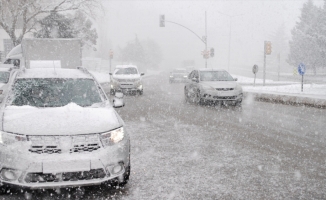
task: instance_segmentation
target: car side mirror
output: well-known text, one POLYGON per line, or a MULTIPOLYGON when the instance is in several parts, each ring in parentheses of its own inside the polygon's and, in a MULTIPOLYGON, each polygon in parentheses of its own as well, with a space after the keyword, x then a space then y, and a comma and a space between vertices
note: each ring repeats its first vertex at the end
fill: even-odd
POLYGON ((109 75, 112 75, 112 73, 109 73, 109 75))
POLYGON ((199 82, 198 79, 199 78, 192 78, 193 83, 194 82, 198 82, 197 83, 199 82))
POLYGON ((123 97, 124 97, 123 93, 121 92, 116 92, 113 100, 113 107, 116 108, 124 107, 125 105, 123 97))
POLYGON ((234 78, 234 81, 238 81, 238 78, 234 78))
POLYGON ((144 73, 139 74, 142 76, 146 74, 144 73))

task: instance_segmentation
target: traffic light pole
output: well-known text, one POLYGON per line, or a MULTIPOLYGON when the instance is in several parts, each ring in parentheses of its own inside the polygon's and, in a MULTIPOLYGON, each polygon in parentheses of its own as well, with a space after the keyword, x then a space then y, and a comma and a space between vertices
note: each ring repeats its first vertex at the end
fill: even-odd
MULTIPOLYGON (((160 20, 163 21, 165 22, 161 24, 160 25, 161 27, 165 27, 165 24, 164 23, 167 22, 178 25, 188 30, 198 37, 205 45, 205 52, 207 52, 207 19, 206 10, 205 12, 205 40, 203 39, 197 34, 193 31, 187 27, 178 23, 170 21, 165 20, 165 19, 164 15, 161 15, 160 20)), ((207 69, 207 59, 209 58, 205 58, 205 66, 207 69)))
MULTIPOLYGON (((205 10, 205 50, 207 53, 207 15, 205 10)), ((207 68, 207 59, 209 58, 205 58, 205 68, 207 68)))
POLYGON ((265 86, 265 82, 266 72, 266 54, 264 51, 264 61, 263 74, 263 86, 265 86))

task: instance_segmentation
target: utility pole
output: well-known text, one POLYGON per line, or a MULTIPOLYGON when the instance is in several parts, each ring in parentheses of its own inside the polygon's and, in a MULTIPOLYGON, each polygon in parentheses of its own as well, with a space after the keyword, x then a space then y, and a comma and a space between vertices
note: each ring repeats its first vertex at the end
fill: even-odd
POLYGON ((265 86, 266 70, 266 55, 271 55, 272 49, 272 45, 270 41, 264 41, 264 61, 263 76, 263 86, 265 86))
MULTIPOLYGON (((205 50, 207 53, 207 15, 205 10, 205 50)), ((207 59, 209 58, 205 58, 205 68, 207 68, 207 59)))

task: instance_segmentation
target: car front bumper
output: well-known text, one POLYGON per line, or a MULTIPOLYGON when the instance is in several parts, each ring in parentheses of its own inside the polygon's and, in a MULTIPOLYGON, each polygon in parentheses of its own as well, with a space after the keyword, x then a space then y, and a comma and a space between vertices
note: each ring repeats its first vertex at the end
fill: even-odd
POLYGON ((45 153, 39 154, 26 151, 22 148, 19 152, 14 152, 6 146, 1 145, 0 157, 1 161, 0 166, 0 185, 31 189, 50 189, 97 185, 118 178, 122 178, 127 168, 130 164, 129 162, 130 143, 129 138, 125 138, 117 144, 89 152, 62 153, 50 154, 45 153), (16 178, 12 180, 7 179, 9 172, 14 170, 16 178))
POLYGON ((136 83, 138 84, 132 83, 121 83, 119 84, 111 84, 111 93, 118 91, 120 91, 124 93, 129 93, 143 91, 143 87, 142 83, 136 83))
POLYGON ((228 92, 210 91, 205 91, 201 94, 201 98, 205 101, 224 101, 229 102, 227 101, 234 102, 241 102, 243 98, 243 93, 241 92, 237 92, 231 91, 233 92, 228 92))

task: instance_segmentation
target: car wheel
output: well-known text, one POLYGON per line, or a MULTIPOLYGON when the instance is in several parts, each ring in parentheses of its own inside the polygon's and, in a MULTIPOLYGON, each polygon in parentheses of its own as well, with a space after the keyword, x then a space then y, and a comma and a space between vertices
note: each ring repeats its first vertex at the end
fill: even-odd
POLYGON ((188 102, 189 102, 188 90, 185 88, 184 89, 184 96, 186 104, 188 102))
POLYGON ((130 175, 131 168, 130 163, 128 167, 126 167, 126 170, 123 176, 124 178, 124 180, 118 184, 120 186, 118 187, 123 187, 124 186, 128 183, 130 175))
POLYGON ((115 95, 115 91, 111 89, 110 91, 110 95, 115 95))
POLYGON ((200 91, 198 90, 194 98, 194 103, 200 105, 203 103, 203 100, 200 96, 200 91))
POLYGON ((0 186, 0 195, 6 194, 7 192, 7 188, 4 186, 0 186))
POLYGON ((241 107, 242 105, 242 100, 240 100, 236 102, 235 105, 237 107, 241 107))
POLYGON ((172 83, 174 82, 171 80, 169 80, 170 85, 172 83))
POLYGON ((143 95, 143 90, 141 90, 139 91, 138 92, 139 95, 143 95))

